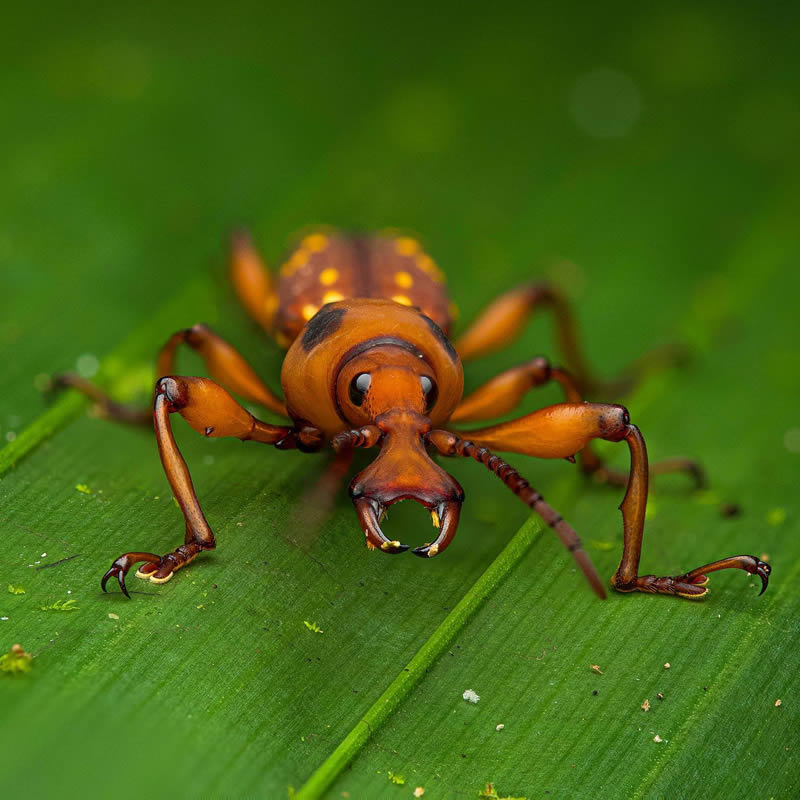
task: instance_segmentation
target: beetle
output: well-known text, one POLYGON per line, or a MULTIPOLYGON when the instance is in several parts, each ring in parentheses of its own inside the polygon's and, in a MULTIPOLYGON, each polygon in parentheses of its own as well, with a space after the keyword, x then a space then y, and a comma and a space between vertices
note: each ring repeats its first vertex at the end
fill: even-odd
MULTIPOLYGON (((145 562, 135 575, 160 584, 217 543, 195 493, 189 471, 172 434, 171 416, 179 413, 193 429, 207 437, 233 437, 311 453, 330 447, 345 461, 355 448, 375 448, 376 458, 352 479, 348 489, 368 548, 396 555, 409 547, 386 536, 379 525, 389 505, 410 498, 428 509, 437 532, 434 540, 412 550, 415 555, 428 559, 444 552, 456 534, 464 493, 459 483, 429 456, 469 457, 483 464, 555 531, 599 597, 605 597, 605 588, 574 530, 515 469, 492 451, 519 453, 541 458, 580 460, 584 471, 607 483, 627 486, 622 504, 623 554, 610 583, 616 591, 658 593, 696 599, 707 594, 708 573, 733 567, 759 576, 766 591, 771 567, 751 554, 721 559, 673 577, 638 574, 650 473, 683 470, 703 478, 693 461, 675 458, 649 468, 645 440, 623 405, 586 402, 583 394, 594 386, 580 349, 570 308, 556 288, 544 283, 524 284, 497 298, 453 344, 449 338, 453 314, 442 272, 414 237, 388 234, 357 235, 331 230, 316 230, 302 238, 281 267, 278 282, 271 276, 247 232, 238 232, 231 241, 230 276, 236 292, 250 316, 287 350, 280 375, 284 399, 272 392, 240 354, 205 324, 172 335, 159 352, 152 418, 163 468, 186 523, 184 543, 168 553, 128 552, 116 559, 100 581, 104 592, 109 579, 116 578, 123 593, 129 597, 124 578, 133 565, 145 562), (562 353, 575 370, 571 373, 540 356, 503 372, 463 398, 463 361, 497 350, 518 335, 529 317, 543 307, 553 308, 562 353), (467 431, 455 426, 501 416, 513 410, 529 390, 555 381, 564 389, 565 401, 499 424, 467 431), (609 470, 591 448, 596 439, 627 443, 631 461, 627 475, 609 470), (214 379, 174 375, 176 350, 183 344, 200 354, 214 379), (286 417, 288 424, 274 425, 255 418, 229 392, 286 417)), ((114 403, 104 392, 75 375, 59 380, 92 396, 111 418, 137 422, 142 412, 114 403)))

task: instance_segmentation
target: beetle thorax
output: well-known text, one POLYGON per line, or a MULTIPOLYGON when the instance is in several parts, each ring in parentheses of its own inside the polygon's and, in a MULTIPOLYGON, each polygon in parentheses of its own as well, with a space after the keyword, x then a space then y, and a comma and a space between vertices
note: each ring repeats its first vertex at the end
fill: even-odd
POLYGON ((436 424, 442 424, 451 414, 463 393, 463 372, 457 355, 439 327, 419 311, 387 300, 361 299, 329 304, 311 319, 287 353, 281 377, 288 410, 295 421, 313 425, 329 436, 351 427, 372 423, 376 417, 393 409, 403 409, 429 417, 436 424))

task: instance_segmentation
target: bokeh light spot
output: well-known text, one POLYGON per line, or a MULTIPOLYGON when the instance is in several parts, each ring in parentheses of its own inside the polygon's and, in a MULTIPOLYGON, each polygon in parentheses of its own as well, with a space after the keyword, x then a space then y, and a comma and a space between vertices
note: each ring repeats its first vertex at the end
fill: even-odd
POLYGON ((598 68, 584 74, 577 79, 571 91, 569 104, 571 114, 578 127, 591 136, 598 138, 615 138, 627 135, 640 117, 642 106, 640 93, 633 81, 628 75, 617 70, 606 68, 598 68))

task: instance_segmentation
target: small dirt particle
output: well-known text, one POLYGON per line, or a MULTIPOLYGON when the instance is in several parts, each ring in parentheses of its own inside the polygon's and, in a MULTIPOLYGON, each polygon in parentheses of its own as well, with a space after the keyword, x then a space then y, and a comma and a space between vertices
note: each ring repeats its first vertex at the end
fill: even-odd
POLYGON ((722 503, 719 508, 719 512, 722 517, 729 518, 738 517, 741 513, 741 508, 738 504, 732 503, 722 503))
POLYGON ((599 694, 598 690, 593 690, 592 694, 594 695, 592 696, 597 696, 599 694))
POLYGON ((594 664, 590 665, 590 666, 592 670, 593 671, 598 674, 602 675, 604 674, 601 670, 599 666, 599 665, 594 664))
POLYGON ((425 792, 424 788, 420 786, 419 786, 415 788, 414 793, 414 797, 419 798, 423 796, 425 792))
POLYGON ((650 709, 650 704, 649 699, 646 698, 642 704, 641 707, 643 711, 648 712, 650 709))
POLYGON ((663 739, 657 734, 656 734, 653 739, 654 742, 659 743, 663 742, 663 739))
POLYGON ((496 725, 496 731, 501 731, 504 729, 505 725, 501 723, 501 724, 496 725))
POLYGON ((671 665, 670 662, 666 662, 664 665, 664 669, 670 669, 671 665))
POLYGON ((657 695, 658 700, 663 700, 664 698, 664 697, 663 693, 659 692, 657 695))
POLYGON ((462 698, 468 702, 474 704, 478 703, 481 697, 472 689, 467 689, 462 693, 462 698))
POLYGON ((775 704, 774 702, 775 707, 779 707, 783 704, 782 703, 781 699, 776 699, 775 704))
POLYGON ((108 615, 109 618, 113 620, 118 620, 121 618, 116 613, 110 612, 108 615))

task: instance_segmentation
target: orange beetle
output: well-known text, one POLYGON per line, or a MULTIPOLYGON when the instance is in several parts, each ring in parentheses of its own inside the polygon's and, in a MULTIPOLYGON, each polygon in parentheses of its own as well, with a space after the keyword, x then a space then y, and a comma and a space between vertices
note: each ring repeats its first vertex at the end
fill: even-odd
MULTIPOLYGON (((147 562, 135 575, 160 584, 216 542, 195 495, 189 471, 172 435, 170 415, 177 412, 197 431, 208 437, 233 437, 311 452, 330 445, 345 461, 355 447, 378 448, 376 459, 350 482, 350 494, 369 548, 400 554, 409 547, 385 536, 379 525, 387 506, 409 498, 428 508, 438 533, 434 541, 412 550, 418 556, 433 557, 445 550, 455 535, 464 494, 458 482, 434 462, 428 453, 472 457, 485 465, 555 530, 600 598, 606 591, 574 530, 518 472, 489 449, 574 461, 577 453, 584 470, 602 481, 627 486, 622 506, 624 539, 622 559, 610 585, 622 592, 642 591, 698 598, 706 594, 709 572, 734 567, 760 576, 764 593, 771 567, 750 554, 724 558, 673 578, 638 574, 650 470, 644 440, 623 406, 583 402, 583 393, 594 386, 578 345, 569 308, 553 287, 539 283, 520 287, 496 299, 454 344, 450 344, 451 308, 441 272, 415 239, 403 236, 357 236, 334 232, 316 232, 303 238, 282 267, 277 287, 246 233, 233 237, 230 277, 249 314, 288 349, 280 376, 285 401, 274 394, 234 348, 203 324, 175 333, 159 354, 153 417, 160 456, 172 490, 186 520, 185 542, 170 553, 128 552, 116 559, 101 584, 115 576, 126 596, 125 575, 134 563, 147 562), (495 350, 513 339, 536 308, 553 307, 563 355, 574 370, 572 374, 540 357, 505 371, 464 398, 462 361, 495 350), (566 401, 501 424, 466 432, 450 426, 499 416, 513 409, 528 390, 554 380, 564 388, 566 401), (590 447, 593 438, 627 443, 632 460, 626 476, 607 469, 590 447), (182 342, 200 353, 215 380, 173 375, 175 351, 182 342), (252 416, 224 388, 289 418, 291 424, 273 426, 252 416)), ((93 396, 113 419, 140 421, 143 413, 114 403, 101 391, 76 376, 63 376, 60 381, 93 396)), ((702 473, 693 461, 672 459, 653 466, 652 471, 685 470, 701 482, 702 473)))

